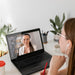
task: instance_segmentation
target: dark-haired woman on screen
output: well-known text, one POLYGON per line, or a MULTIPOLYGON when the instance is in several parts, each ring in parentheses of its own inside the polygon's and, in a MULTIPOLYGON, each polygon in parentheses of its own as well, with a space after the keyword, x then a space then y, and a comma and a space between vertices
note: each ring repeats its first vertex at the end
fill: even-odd
POLYGON ((31 44, 30 38, 31 38, 29 34, 24 34, 22 38, 22 41, 23 45, 19 50, 19 55, 21 55, 29 53, 35 51, 36 47, 35 46, 31 44))

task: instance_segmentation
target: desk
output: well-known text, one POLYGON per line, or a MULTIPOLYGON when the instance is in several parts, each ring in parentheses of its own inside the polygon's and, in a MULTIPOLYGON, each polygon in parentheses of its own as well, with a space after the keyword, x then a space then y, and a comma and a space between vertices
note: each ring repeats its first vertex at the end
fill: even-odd
MULTIPOLYGON (((4 55, 6 56, 0 57, 0 60, 4 60, 6 63, 5 70, 6 74, 4 75, 21 75, 21 74, 17 69, 11 62, 10 60, 9 53, 8 54, 4 55)), ((62 52, 61 54, 60 49, 55 49, 54 45, 55 47, 55 43, 56 44, 58 43, 53 41, 54 40, 49 40, 47 44, 44 44, 45 52, 46 50, 49 54, 54 55, 62 55, 62 52)), ((30 74, 33 75, 40 75, 40 72, 35 72, 37 73, 30 74)), ((65 63, 61 69, 66 67, 66 65, 65 63)))

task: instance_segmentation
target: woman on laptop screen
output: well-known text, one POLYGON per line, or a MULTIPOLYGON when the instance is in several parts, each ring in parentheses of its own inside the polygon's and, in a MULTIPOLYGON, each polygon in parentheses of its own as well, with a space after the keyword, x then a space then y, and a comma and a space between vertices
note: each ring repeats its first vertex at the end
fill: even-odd
POLYGON ((31 43, 31 36, 28 34, 23 34, 22 40, 21 41, 23 45, 24 46, 20 47, 19 51, 19 55, 21 55, 29 53, 34 51, 34 47, 33 46, 31 43))

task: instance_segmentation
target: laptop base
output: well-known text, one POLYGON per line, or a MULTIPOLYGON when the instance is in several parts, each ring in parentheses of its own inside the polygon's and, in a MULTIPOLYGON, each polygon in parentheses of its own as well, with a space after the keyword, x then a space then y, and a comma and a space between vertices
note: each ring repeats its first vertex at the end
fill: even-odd
MULTIPOLYGON (((35 59, 35 62, 33 62, 33 60, 30 59, 30 60, 28 59, 30 62, 33 62, 33 63, 23 67, 23 64, 21 64, 21 67, 18 67, 17 65, 20 64, 18 63, 18 64, 15 64, 19 70, 22 73, 22 75, 29 75, 38 71, 43 70, 47 61, 48 62, 47 69, 49 67, 49 64, 51 59, 51 55, 44 51, 43 53, 40 55, 39 56, 34 56, 36 57, 39 58, 39 59, 35 59), (41 60, 40 59, 41 59, 41 60), (36 62, 37 61, 37 62, 36 62)), ((34 57, 33 57, 34 58, 34 57)), ((20 65, 19 66, 20 66, 20 65)))

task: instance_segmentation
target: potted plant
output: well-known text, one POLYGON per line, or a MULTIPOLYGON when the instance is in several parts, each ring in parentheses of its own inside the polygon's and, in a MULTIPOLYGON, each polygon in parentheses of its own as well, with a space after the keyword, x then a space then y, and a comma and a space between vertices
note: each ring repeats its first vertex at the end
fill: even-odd
POLYGON ((59 16, 56 15, 54 20, 52 19, 50 19, 51 27, 54 29, 49 32, 51 32, 55 35, 54 38, 55 41, 58 41, 59 39, 58 33, 61 33, 61 30, 63 26, 63 23, 65 19, 65 14, 63 12, 63 17, 61 21, 59 17, 59 16))
POLYGON ((0 56, 1 56, 7 53, 7 50, 3 50, 7 48, 6 35, 16 30, 17 29, 11 29, 13 28, 11 24, 7 25, 4 25, 4 26, 0 28, 0 56))

